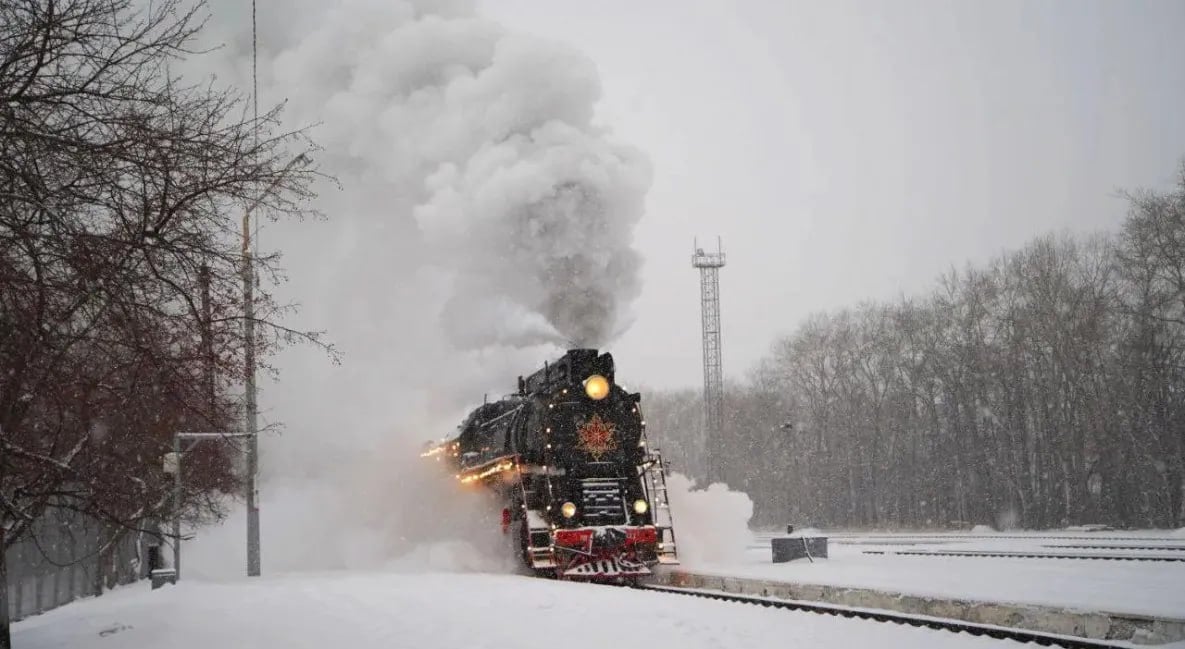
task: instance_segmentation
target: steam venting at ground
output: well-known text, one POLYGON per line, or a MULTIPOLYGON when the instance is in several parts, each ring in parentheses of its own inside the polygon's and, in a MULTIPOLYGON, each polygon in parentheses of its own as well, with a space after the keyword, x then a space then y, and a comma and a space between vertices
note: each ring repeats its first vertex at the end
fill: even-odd
MULTIPOLYGON (((512 572, 516 570, 509 537, 501 535, 499 524, 500 508, 480 488, 464 487, 434 461, 413 462, 396 459, 385 473, 368 466, 352 478, 341 476, 342 482, 273 480, 263 492, 263 568, 269 574, 316 569, 379 569, 402 572, 512 572)), ((209 579, 225 579, 243 575, 242 550, 246 533, 244 509, 237 507, 223 524, 198 530, 194 541, 186 545, 186 575, 209 579)), ((395 446, 379 450, 382 457, 400 458, 410 450, 395 446)))
MULTIPOLYGON (((476 493, 458 493, 452 475, 418 456, 424 442, 450 434, 470 408, 515 390, 514 380, 556 355, 556 346, 605 346, 629 325, 631 301, 639 294, 640 259, 631 242, 650 182, 649 162, 637 150, 614 141, 593 115, 602 90, 595 67, 586 57, 560 44, 516 34, 475 14, 473 2, 385 0, 296 0, 258 9, 259 106, 285 102, 285 127, 317 125, 312 134, 323 150, 312 155, 321 169, 341 182, 322 186, 317 205, 328 217, 324 222, 264 222, 255 239, 263 252, 281 249, 289 280, 275 289, 281 299, 301 302, 300 316, 285 323, 301 329, 325 329, 344 356, 341 366, 332 366, 316 349, 292 349, 276 359, 280 380, 263 386, 262 420, 284 423, 283 434, 267 434, 261 447, 262 554, 264 571, 383 567, 505 571, 507 553, 492 504, 476 493)), ((212 22, 200 46, 223 47, 173 71, 251 88, 251 5, 234 0, 211 0, 212 22)), ((202 530, 187 547, 186 574, 241 575, 245 559, 242 509, 220 527, 202 530)))
POLYGON ((743 561, 746 547, 753 543, 754 538, 748 526, 753 513, 753 503, 747 494, 731 490, 724 483, 713 483, 705 489, 697 489, 694 481, 681 474, 672 474, 666 481, 681 562, 688 566, 735 563, 743 561))

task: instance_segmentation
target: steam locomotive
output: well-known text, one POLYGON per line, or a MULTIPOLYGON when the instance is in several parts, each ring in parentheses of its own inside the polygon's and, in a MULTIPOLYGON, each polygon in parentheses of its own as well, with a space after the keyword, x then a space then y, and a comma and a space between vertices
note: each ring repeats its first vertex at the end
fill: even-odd
POLYGON ((451 437, 427 445, 421 456, 446 463, 461 485, 483 488, 494 494, 501 507, 500 525, 526 568, 538 575, 567 579, 628 582, 649 574, 656 564, 678 564, 673 526, 666 496, 665 467, 659 453, 648 447, 639 393, 629 393, 616 383, 613 356, 593 349, 573 349, 526 378, 519 376, 517 393, 474 409, 451 437))

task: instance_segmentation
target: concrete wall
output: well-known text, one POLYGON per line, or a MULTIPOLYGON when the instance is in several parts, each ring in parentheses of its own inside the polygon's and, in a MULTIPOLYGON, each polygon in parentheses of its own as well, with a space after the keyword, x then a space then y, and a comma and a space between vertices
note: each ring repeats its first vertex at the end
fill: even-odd
POLYGON ((1141 644, 1157 644, 1185 640, 1185 619, 1173 619, 1127 614, 1070 610, 1051 607, 935 598, 868 589, 782 582, 735 577, 726 577, 700 574, 684 571, 670 571, 655 575, 655 583, 679 587, 703 589, 755 596, 821 602, 846 606, 869 608, 960 620, 970 622, 1102 640, 1121 640, 1141 644))

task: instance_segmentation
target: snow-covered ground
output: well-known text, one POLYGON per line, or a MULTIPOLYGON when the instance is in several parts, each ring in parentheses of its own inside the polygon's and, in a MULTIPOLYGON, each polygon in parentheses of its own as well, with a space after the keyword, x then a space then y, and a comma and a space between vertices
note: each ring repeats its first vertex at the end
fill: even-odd
POLYGON ((222 582, 191 581, 151 592, 143 583, 30 618, 14 626, 14 646, 23 649, 179 649, 283 648, 287 649, 504 648, 604 647, 755 648, 765 647, 844 648, 991 647, 996 649, 1021 645, 960 634, 778 610, 618 588, 546 581, 508 575, 364 573, 342 571, 222 582))
MULTIPOLYGON (((683 649, 735 647, 1003 647, 1000 641, 957 634, 617 588, 531 579, 508 574, 510 561, 499 534, 468 534, 471 542, 444 540, 468 523, 486 529, 466 506, 449 507, 419 494, 401 509, 388 501, 379 511, 391 527, 326 525, 307 511, 336 511, 306 492, 268 509, 264 578, 244 579, 242 512, 237 512, 222 526, 200 529, 196 541, 185 543, 182 584, 153 591, 144 582, 24 620, 14 626, 16 649, 200 649, 223 648, 346 649, 414 647, 679 647, 683 649), (417 538, 399 533, 407 528, 424 532, 417 538)), ((1047 548, 1043 545, 1094 544, 1185 546, 1185 539, 1168 533, 1062 533, 1058 539, 1036 538, 1045 534, 836 535, 828 560, 772 565, 767 534, 752 535, 745 528, 752 508, 741 495, 718 488, 692 492, 672 479, 672 502, 685 566, 696 571, 802 582, 857 586, 946 597, 1034 603, 1185 618, 1185 563, 1145 563, 1080 560, 996 559, 867 555, 864 550, 985 549, 1087 553, 1095 550, 1047 548)))
POLYGON ((770 534, 758 534, 742 560, 727 562, 703 562, 688 566, 698 572, 760 578, 795 582, 870 588, 928 596, 1049 605, 1070 608, 1185 618, 1185 562, 1158 562, 880 555, 865 555, 864 551, 941 551, 956 550, 1019 551, 1064 554, 1117 554, 1185 556, 1185 550, 1106 550, 1060 547, 1070 545, 1093 545, 1185 547, 1185 537, 1177 537, 1171 531, 1087 533, 1080 532, 985 534, 892 534, 844 535, 829 542, 829 558, 811 563, 805 560, 773 565, 769 545, 770 534))
MULTIPOLYGON (((416 556, 383 569, 288 573, 256 579, 202 577, 199 569, 179 585, 152 591, 144 582, 24 620, 14 626, 14 645, 20 649, 208 649, 212 647, 260 647, 361 649, 367 647, 534 647, 675 646, 687 649, 714 647, 1002 647, 999 641, 943 632, 608 587, 546 581, 464 567, 456 548, 442 546, 435 561, 416 556)), ((1091 544, 1183 546, 1171 538, 1154 542, 1155 534, 1092 534, 1086 539, 1036 538, 1048 534, 988 535, 856 535, 833 539, 828 560, 771 564, 767 534, 757 535, 737 562, 691 564, 696 571, 812 583, 867 587, 945 597, 1020 602, 1185 618, 1185 564, 1078 560, 992 559, 866 555, 865 550, 973 549, 1075 551, 1044 545, 1091 544)))

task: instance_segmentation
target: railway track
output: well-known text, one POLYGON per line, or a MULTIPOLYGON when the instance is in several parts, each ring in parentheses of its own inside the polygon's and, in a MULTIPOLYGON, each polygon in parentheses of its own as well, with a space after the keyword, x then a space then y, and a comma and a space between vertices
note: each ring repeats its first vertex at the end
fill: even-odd
POLYGON ((856 608, 813 602, 782 600, 711 591, 646 584, 636 586, 638 589, 762 606, 765 607, 858 619, 877 621, 986 637, 1048 646, 1065 647, 1069 649, 1123 649, 1129 645, 989 625, 979 624, 957 620, 905 614, 888 611, 856 608))
MULTIPOLYGON (((1042 535, 973 534, 959 534, 955 533, 941 534, 829 534, 821 531, 820 536, 825 536, 834 541, 839 542, 848 539, 874 539, 897 540, 928 539, 957 540, 971 540, 986 539, 990 540, 1009 539, 1034 540, 1084 541, 1124 541, 1143 542, 1156 541, 1182 543, 1182 537, 1138 537, 1128 536, 1042 535)), ((764 537, 782 536, 778 533, 762 533, 757 536, 764 537)))
POLYGON ((1053 553, 1021 551, 940 550, 863 550, 862 554, 873 555, 907 556, 969 557, 974 558, 1004 558, 1090 560, 1164 562, 1185 562, 1185 556, 1159 555, 1098 555, 1053 553))
POLYGON ((1061 544, 1050 544, 1041 546, 1051 548, 1081 549, 1122 550, 1147 551, 1180 551, 1185 552, 1185 546, 1163 546, 1141 545, 1093 545, 1061 544))

